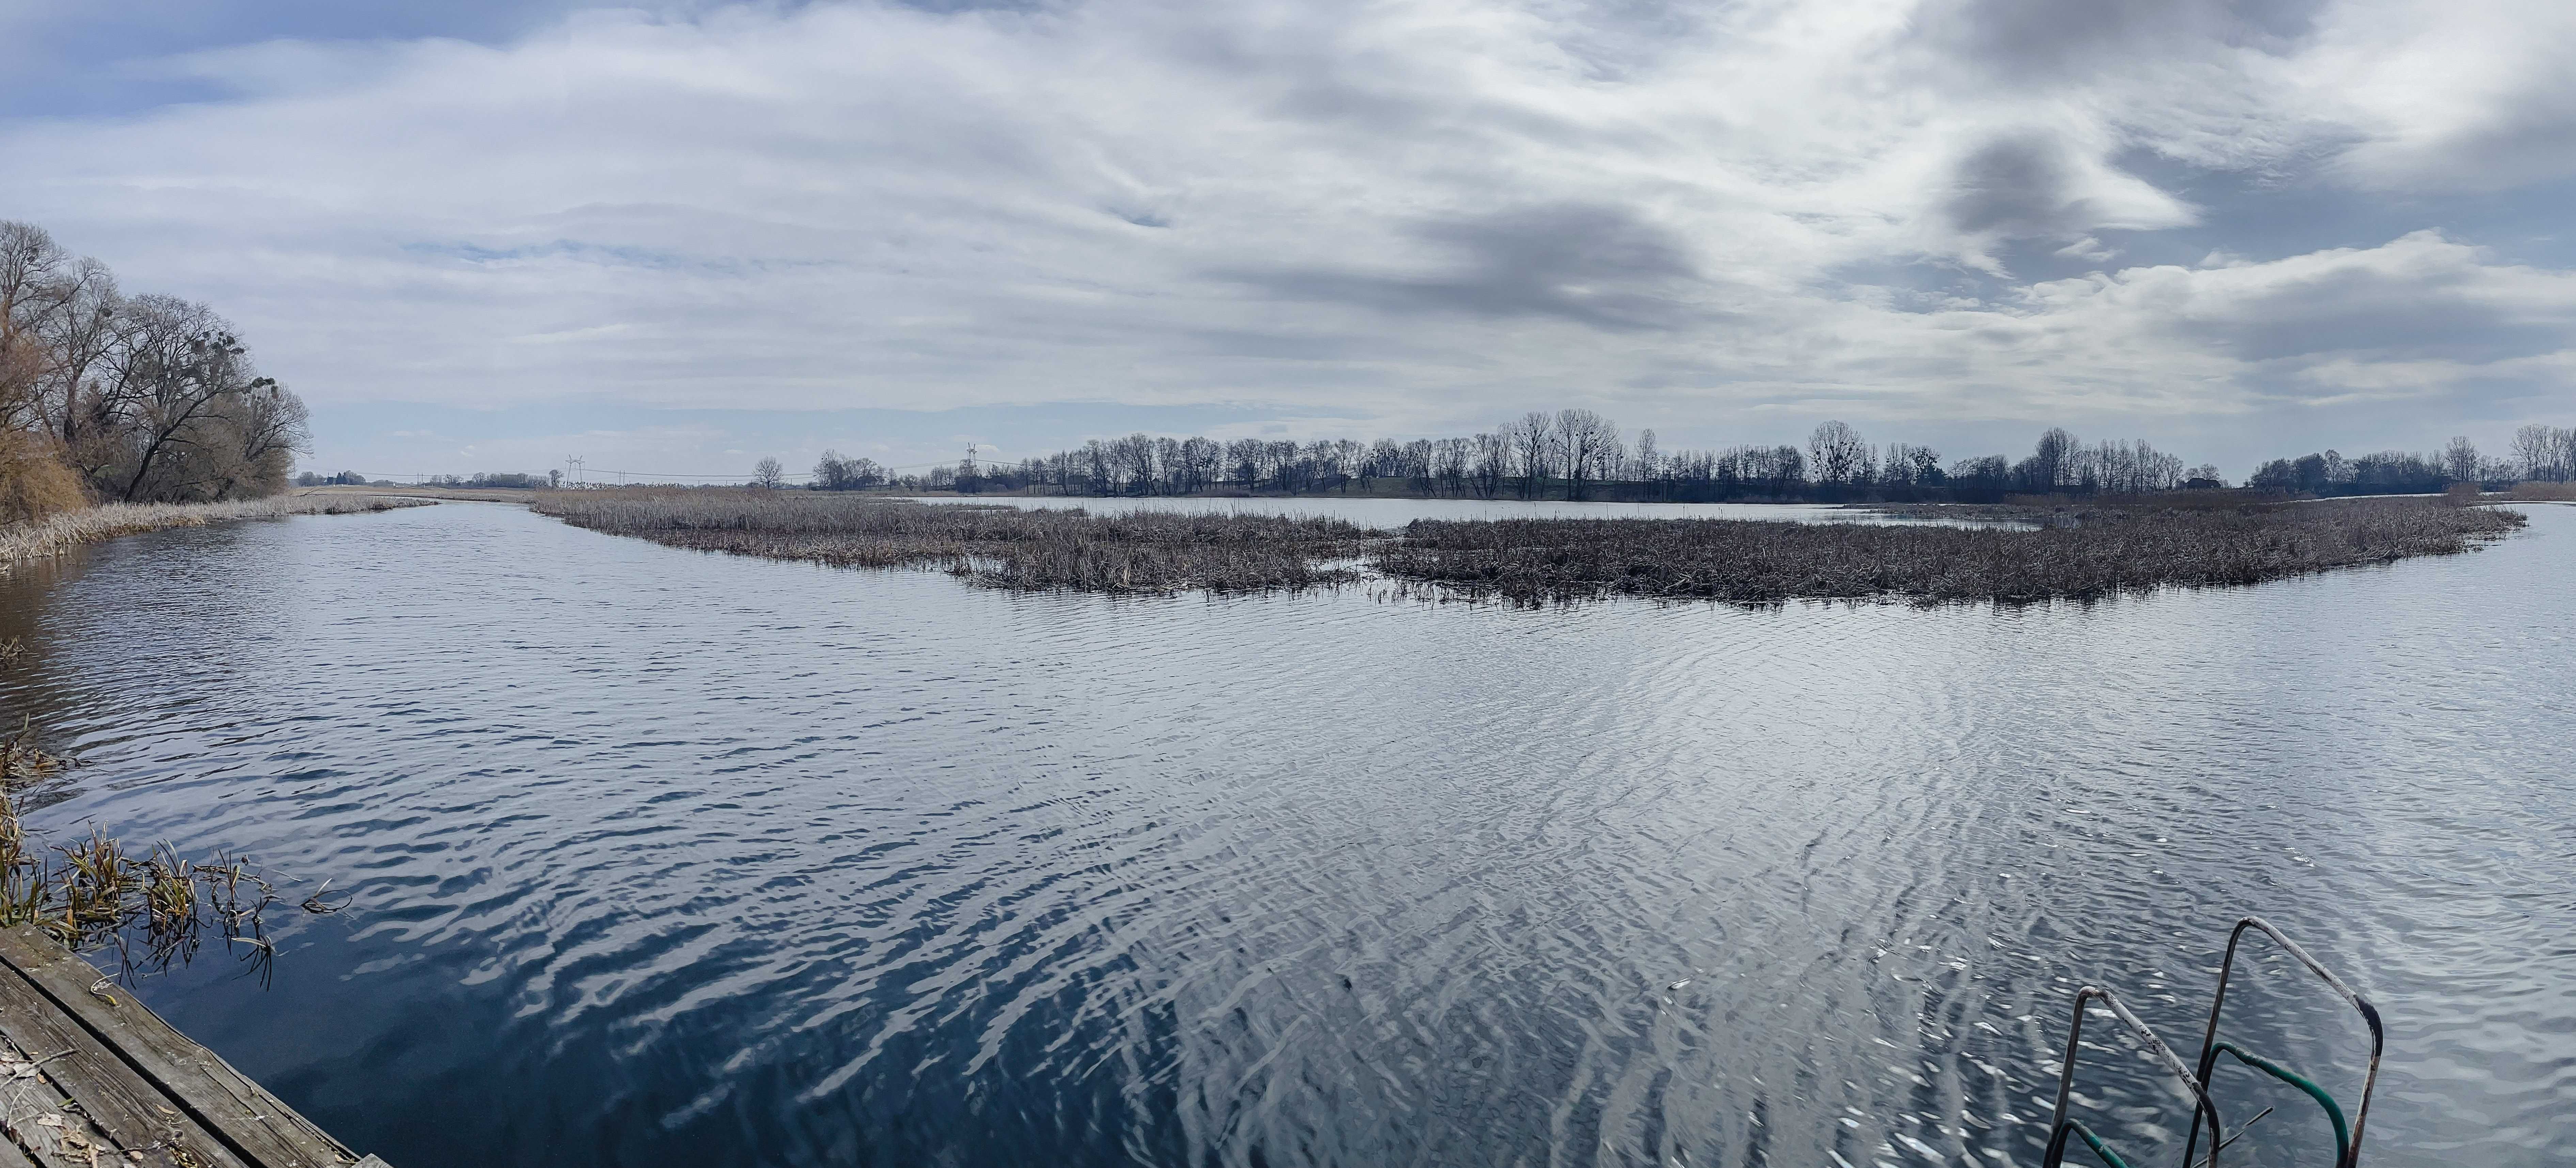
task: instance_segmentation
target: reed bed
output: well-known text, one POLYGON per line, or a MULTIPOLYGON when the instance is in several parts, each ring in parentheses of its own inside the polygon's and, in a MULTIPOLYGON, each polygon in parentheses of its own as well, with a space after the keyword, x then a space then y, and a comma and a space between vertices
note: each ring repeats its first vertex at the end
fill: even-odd
POLYGON ((2015 508, 2010 518, 2037 526, 2022 530, 1941 526, 1812 525, 1716 520, 1568 520, 1418 521, 1371 552, 1372 567, 1389 577, 1438 592, 1533 605, 1617 596, 1758 603, 1804 598, 1888 598, 1929 602, 2088 599, 2174 587, 2240 585, 2415 556, 2461 553, 2509 533, 2526 522, 2518 513, 2417 499, 2186 509, 2134 506, 2015 508))
POLYGON ((313 514, 341 514, 377 512, 401 507, 429 505, 428 501, 357 495, 284 495, 260 499, 198 504, 105 504, 56 513, 32 522, 0 526, 0 564, 15 560, 53 554, 79 544, 167 528, 204 525, 229 520, 313 514))
POLYGON ((532 507, 577 526, 698 550, 854 567, 939 569, 984 586, 1023 591, 1063 590, 1107 593, 1250 592, 1330 586, 1356 580, 1355 560, 1375 533, 1344 521, 1324 518, 1155 512, 1095 516, 1078 509, 1054 510, 914 502, 807 492, 683 490, 540 492, 532 507))
POLYGON ((1395 580, 1402 591, 1533 604, 1622 596, 1763 603, 1803 597, 2018 602, 2257 582, 2351 566, 2470 550, 2523 524, 2520 514, 2423 498, 2188 506, 2058 504, 1940 509, 1950 526, 1877 526, 1696 519, 1522 519, 1414 522, 1395 534, 1322 518, 1140 511, 1121 515, 914 502, 801 492, 648 490, 540 493, 533 506, 578 526, 693 549, 845 566, 938 568, 993 588, 1121 593, 1289 590, 1354 582, 1370 572, 1395 580))

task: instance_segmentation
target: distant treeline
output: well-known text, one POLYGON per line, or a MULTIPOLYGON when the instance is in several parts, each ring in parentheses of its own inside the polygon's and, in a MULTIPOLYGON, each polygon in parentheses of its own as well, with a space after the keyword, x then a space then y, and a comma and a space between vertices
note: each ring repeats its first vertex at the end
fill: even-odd
MULTIPOLYGON (((560 486, 564 477, 560 470, 540 473, 488 472, 464 476, 449 474, 428 475, 417 480, 413 485, 461 488, 541 489, 560 486)), ((293 483, 300 487, 339 485, 404 485, 392 480, 371 481, 363 474, 353 471, 342 471, 326 475, 308 471, 297 475, 293 483)))
MULTIPOLYGON (((1450 497, 1694 502, 1740 500, 1995 501, 2010 493, 2134 494, 2226 486, 2213 465, 2194 468, 2143 441, 2081 442, 2062 427, 2045 432, 2025 459, 1993 455, 1947 461, 1933 448, 1904 443, 1876 446, 1845 422, 1819 424, 1805 445, 1747 445, 1711 450, 1663 449, 1651 429, 1628 441, 1616 423, 1589 409, 1527 413, 1495 431, 1460 438, 1359 441, 1220 440, 1130 435, 1015 463, 960 464, 919 475, 893 476, 873 461, 826 452, 808 481, 817 490, 1027 491, 1074 495, 1184 495, 1211 492, 1410 494, 1450 497)), ((755 485, 784 485, 776 460, 766 460, 755 485)))
POLYGON ((295 395, 258 372, 235 329, 205 305, 159 294, 125 295, 106 266, 63 250, 41 227, 0 219, 0 522, 22 522, 94 502, 207 502, 270 495, 284 487, 296 451, 306 443, 307 408, 295 395))
MULTIPOLYGON (((1129 435, 1022 461, 966 463, 898 476, 872 460, 825 452, 807 480, 812 489, 1039 493, 1108 496, 1160 496, 1211 493, 1344 494, 1677 502, 1764 501, 1997 502, 2010 495, 2137 495, 2231 487, 2214 464, 2193 465, 2144 441, 2083 442, 2063 427, 2045 430, 2026 457, 1989 455, 1947 460, 1933 448, 1906 443, 1874 444, 1847 422, 1819 424, 1804 445, 1744 445, 1711 450, 1663 449, 1651 429, 1629 441, 1614 422, 1589 409, 1532 412, 1492 432, 1446 439, 1294 441, 1129 435)), ((2390 451, 2348 459, 2333 451, 2265 464, 2244 485, 2267 493, 2333 495, 2438 492, 2459 481, 2494 486, 2526 479, 2565 482, 2576 463, 2576 431, 2533 425, 2518 431, 2512 459, 2485 458, 2465 436, 2432 455, 2390 451)), ((777 459, 763 459, 752 485, 778 487, 788 482, 777 459)))
POLYGON ((2327 495, 2422 493, 2439 491, 2456 482, 2496 486, 2522 481, 2564 483, 2576 475, 2576 429, 2533 424, 2520 427, 2514 437, 2512 457, 2501 459, 2484 456, 2468 438, 2456 436, 2436 455, 2388 451, 2348 458, 2332 450, 2268 462, 2249 479, 2248 486, 2273 491, 2327 495))

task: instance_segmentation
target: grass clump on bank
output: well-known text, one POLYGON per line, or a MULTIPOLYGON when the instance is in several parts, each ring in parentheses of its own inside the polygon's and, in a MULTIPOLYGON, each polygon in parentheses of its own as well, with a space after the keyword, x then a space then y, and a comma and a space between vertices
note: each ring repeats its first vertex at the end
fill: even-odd
POLYGON ((576 526, 648 539, 670 546, 841 566, 939 568, 984 586, 1026 591, 1061 590, 1114 593, 1231 592, 1291 590, 1348 583, 1359 575, 1351 564, 1373 532, 1341 520, 1309 517, 1155 512, 1103 515, 1067 510, 933 504, 799 491, 644 490, 541 492, 530 505, 576 526))
MULTIPOLYGON (((274 886, 245 860, 219 855, 210 860, 188 860, 165 842, 140 855, 97 829, 68 843, 41 848, 31 840, 21 822, 13 784, 68 766, 68 761, 12 739, 6 768, 0 768, 0 926, 30 924, 76 952, 113 944, 128 974, 191 959, 208 933, 245 948, 262 970, 273 953, 264 936, 264 911, 280 899, 274 886)), ((303 904, 307 912, 338 911, 318 893, 303 904)))
POLYGON ((294 495, 210 503, 110 503, 54 512, 29 521, 0 526, 0 562, 57 553, 75 545, 166 528, 203 525, 233 519, 280 517, 289 515, 362 513, 429 504, 425 501, 354 495, 294 495))
POLYGON ((2408 499, 2199 509, 2117 506, 2017 509, 2009 518, 2037 526, 2022 530, 1944 526, 1817 525, 1719 520, 1565 520, 1415 521, 1397 540, 1374 549, 1371 564, 1386 576, 1455 593, 1532 605, 1618 596, 1759 603, 1801 598, 1901 598, 1925 602, 2084 599, 2165 588, 2249 584, 2338 568, 2471 550, 2524 524, 2519 513, 2408 499))

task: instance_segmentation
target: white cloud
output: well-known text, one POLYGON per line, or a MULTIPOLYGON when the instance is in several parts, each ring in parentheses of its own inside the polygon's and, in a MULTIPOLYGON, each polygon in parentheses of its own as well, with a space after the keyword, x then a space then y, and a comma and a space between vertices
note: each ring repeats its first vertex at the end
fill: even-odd
POLYGON ((2576 173, 2576 73, 2568 64, 2576 49, 2576 5, 2499 0, 2462 0, 2438 5, 2390 0, 2349 0, 2336 6, 2298 80, 2318 114, 2348 126, 2358 141, 2337 160, 2339 173, 2371 187, 2431 191, 2489 191, 2576 173))
MULTIPOLYGON (((120 118, 0 123, 7 208, 118 264, 130 284, 198 295, 242 321, 267 365, 319 401, 414 400, 490 405, 569 397, 700 408, 898 407, 1079 400, 1266 403, 1273 418, 1367 417, 1391 431, 1476 425, 1517 407, 1577 400, 1726 419, 1815 409, 1886 418, 2222 415, 2347 384, 2433 384, 2350 372, 2375 365, 2503 372, 2568 347, 2567 275, 2508 264, 2443 236, 2200 269, 2152 266, 2015 287, 2021 253, 2098 266, 2165 230, 2229 231, 2134 167, 2139 150, 2186 164, 2383 185, 2510 184, 2560 164, 2488 155, 2565 131, 2550 54, 2566 47, 2569 21, 2547 5, 2280 4, 2270 15, 2184 0, 2105 20, 2013 0, 1934 4, 1760 0, 1707 11, 1461 0, 1207 5, 1100 0, 1056 9, 945 14, 871 5, 721 8, 690 19, 592 11, 514 43, 276 43, 198 55, 176 65, 229 88, 230 99, 120 118)), ((2223 239, 2212 255, 2277 254, 2253 234, 2223 239)))

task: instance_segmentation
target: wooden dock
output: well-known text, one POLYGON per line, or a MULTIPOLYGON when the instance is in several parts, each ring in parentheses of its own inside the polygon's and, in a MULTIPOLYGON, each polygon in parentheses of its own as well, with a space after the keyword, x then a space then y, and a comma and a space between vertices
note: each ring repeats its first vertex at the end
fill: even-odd
POLYGON ((344 1168, 384 1168, 374 1155, 362 1159, 215 1055, 178 1032, 91 965, 27 925, 0 929, 0 1132, 0 1168, 344 1168))

